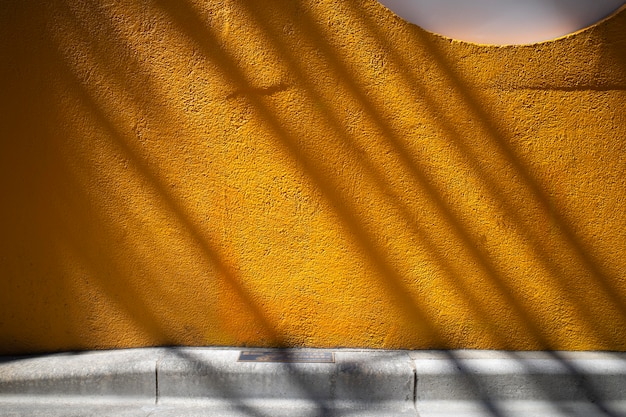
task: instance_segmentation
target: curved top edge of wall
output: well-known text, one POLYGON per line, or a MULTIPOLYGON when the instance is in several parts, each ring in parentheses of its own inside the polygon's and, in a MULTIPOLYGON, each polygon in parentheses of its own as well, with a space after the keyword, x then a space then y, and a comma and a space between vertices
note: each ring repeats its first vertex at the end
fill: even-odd
POLYGON ((456 38, 427 29, 420 25, 412 22, 402 17, 385 5, 376 0, 372 0, 391 18, 402 23, 404 25, 416 28, 434 37, 454 43, 485 48, 510 48, 529 47, 561 42, 575 38, 588 33, 601 27, 605 26, 622 15, 626 16, 626 2, 603 18, 591 24, 569 33, 550 39, 540 41, 524 43, 484 43, 456 38))

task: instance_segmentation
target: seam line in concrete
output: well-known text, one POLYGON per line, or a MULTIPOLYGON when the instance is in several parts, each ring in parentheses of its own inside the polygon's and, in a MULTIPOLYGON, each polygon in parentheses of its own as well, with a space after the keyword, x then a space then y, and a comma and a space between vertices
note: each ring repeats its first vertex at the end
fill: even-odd
POLYGON ((154 400, 155 405, 158 405, 160 397, 159 388, 159 369, 161 361, 164 357, 164 353, 162 351, 157 357, 155 363, 155 402, 154 400))
POLYGON ((158 359, 155 365, 155 405, 157 405, 159 400, 159 386, 158 382, 159 378, 158 373, 158 359))
POLYGON ((416 366, 414 361, 410 356, 408 352, 406 354, 408 359, 409 365, 411 369, 413 374, 412 383, 412 394, 413 396, 412 401, 414 409, 417 410, 417 380, 418 378, 416 366))

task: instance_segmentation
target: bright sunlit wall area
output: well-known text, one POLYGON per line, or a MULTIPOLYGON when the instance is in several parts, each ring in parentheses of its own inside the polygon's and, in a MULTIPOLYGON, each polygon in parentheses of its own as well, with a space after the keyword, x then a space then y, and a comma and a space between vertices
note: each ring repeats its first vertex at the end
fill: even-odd
POLYGON ((612 14, 625 2, 621 0, 477 0, 470 1, 462 0, 380 0, 380 2, 403 18, 433 32, 455 39, 484 44, 527 44, 550 40, 569 34, 589 26, 612 14))

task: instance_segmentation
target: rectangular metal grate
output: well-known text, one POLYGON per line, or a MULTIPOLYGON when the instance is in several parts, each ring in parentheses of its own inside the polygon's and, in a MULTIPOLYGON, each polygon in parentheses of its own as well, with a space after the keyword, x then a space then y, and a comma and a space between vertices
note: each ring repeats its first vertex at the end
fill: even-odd
POLYGON ((241 351, 237 362, 270 362, 293 363, 334 363, 335 359, 334 352, 323 352, 287 350, 252 350, 248 351, 241 351))

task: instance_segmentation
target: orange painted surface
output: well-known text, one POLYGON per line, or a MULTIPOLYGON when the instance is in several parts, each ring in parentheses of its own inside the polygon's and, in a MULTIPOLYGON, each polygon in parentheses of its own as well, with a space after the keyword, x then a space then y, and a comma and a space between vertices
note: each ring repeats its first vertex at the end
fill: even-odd
POLYGON ((406 23, 373 0, 244 0, 65 1, 5 1, 0 8, 1 71, 0 148, 0 354, 165 345, 310 346, 319 347, 626 350, 626 10, 582 32, 551 42, 527 46, 489 47, 448 40, 406 23))

